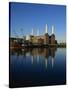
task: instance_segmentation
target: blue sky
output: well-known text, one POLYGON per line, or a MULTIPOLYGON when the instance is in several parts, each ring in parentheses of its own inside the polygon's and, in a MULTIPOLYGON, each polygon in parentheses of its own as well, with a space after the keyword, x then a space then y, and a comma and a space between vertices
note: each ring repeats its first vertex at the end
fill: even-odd
POLYGON ((55 32, 56 40, 57 38, 58 42, 63 41, 65 42, 66 38, 66 7, 62 5, 55 5, 39 4, 32 4, 28 3, 30 4, 22 3, 13 3, 15 2, 11 3, 10 14, 11 15, 10 22, 11 22, 10 25, 11 23, 10 28, 10 35, 13 36, 17 36, 15 35, 21 36, 26 35, 30 35, 30 34, 32 30, 33 27, 34 30, 34 34, 36 35, 37 33, 38 28, 41 36, 42 33, 43 35, 44 33, 45 25, 48 24, 48 32, 51 36, 51 26, 54 25, 55 27, 55 32))

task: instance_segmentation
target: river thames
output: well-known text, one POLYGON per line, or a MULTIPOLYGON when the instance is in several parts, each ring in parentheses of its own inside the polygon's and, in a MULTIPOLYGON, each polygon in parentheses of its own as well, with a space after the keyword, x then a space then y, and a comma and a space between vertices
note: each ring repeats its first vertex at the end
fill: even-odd
POLYGON ((51 85, 61 85, 66 84, 66 48, 36 48, 30 49, 29 47, 29 49, 13 50, 10 52, 10 86, 13 87, 17 87, 21 86, 19 87, 24 86, 22 87, 29 86, 39 86, 46 85, 44 86, 51 85))

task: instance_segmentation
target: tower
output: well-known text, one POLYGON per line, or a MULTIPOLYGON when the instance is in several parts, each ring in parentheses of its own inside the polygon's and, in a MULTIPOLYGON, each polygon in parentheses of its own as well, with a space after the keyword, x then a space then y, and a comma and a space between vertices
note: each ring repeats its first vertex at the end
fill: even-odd
POLYGON ((52 24, 52 34, 54 34, 54 30, 55 30, 54 26, 52 24))
POLYGON ((37 31, 37 36, 39 36, 39 28, 37 31))
POLYGON ((48 27, 46 23, 45 28, 45 33, 48 33, 48 27))
POLYGON ((34 34, 33 27, 32 30, 31 34, 33 37, 34 34))
POLYGON ((48 45, 49 43, 49 38, 48 31, 48 27, 46 23, 45 30, 44 40, 44 44, 48 45))
POLYGON ((34 41, 34 32, 33 27, 31 33, 30 38, 30 42, 33 43, 34 41))
POLYGON ((51 45, 54 45, 55 43, 55 38, 54 31, 55 29, 53 25, 52 26, 52 30, 51 41, 51 45))

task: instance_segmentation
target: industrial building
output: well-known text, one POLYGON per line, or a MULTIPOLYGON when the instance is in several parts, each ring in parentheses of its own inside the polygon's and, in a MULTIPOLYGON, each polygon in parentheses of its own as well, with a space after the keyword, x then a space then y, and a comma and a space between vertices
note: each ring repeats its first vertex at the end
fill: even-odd
POLYGON ((44 35, 39 35, 39 30, 37 31, 37 35, 34 35, 33 31, 34 32, 33 28, 32 31, 31 35, 27 36, 26 35, 26 40, 27 40, 32 43, 34 44, 38 44, 42 45, 40 44, 49 45, 53 45, 57 44, 57 40, 55 38, 54 30, 54 26, 52 26, 51 30, 52 32, 50 36, 48 33, 48 27, 46 23, 45 29, 44 32, 45 30, 44 35))
POLYGON ((34 29, 32 29, 32 31, 30 35, 23 36, 23 38, 10 38, 10 47, 13 48, 19 48, 24 47, 22 48, 30 46, 31 47, 38 47, 43 46, 41 47, 46 46, 57 46, 58 42, 57 44, 57 41, 55 37, 54 30, 55 30, 54 26, 52 26, 51 31, 52 31, 50 36, 48 33, 48 28, 47 24, 46 24, 44 32, 44 34, 42 35, 39 34, 39 30, 37 30, 37 35, 34 35, 34 29))

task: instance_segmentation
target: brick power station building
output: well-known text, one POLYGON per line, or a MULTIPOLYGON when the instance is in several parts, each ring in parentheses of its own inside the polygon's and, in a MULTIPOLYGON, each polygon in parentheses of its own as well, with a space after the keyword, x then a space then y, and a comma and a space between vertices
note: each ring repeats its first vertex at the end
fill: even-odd
POLYGON ((34 44, 42 44, 49 45, 53 45, 57 44, 57 40, 55 38, 54 30, 54 26, 52 26, 52 34, 50 36, 48 33, 48 27, 46 23, 46 25, 44 35, 39 35, 39 30, 37 31, 37 35, 34 35, 33 32, 34 32, 32 28, 32 32, 31 35, 27 36, 26 35, 26 40, 27 40, 33 43, 34 44))

